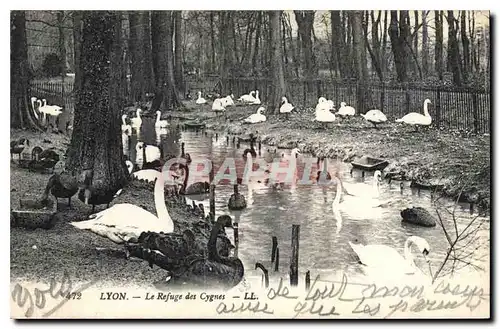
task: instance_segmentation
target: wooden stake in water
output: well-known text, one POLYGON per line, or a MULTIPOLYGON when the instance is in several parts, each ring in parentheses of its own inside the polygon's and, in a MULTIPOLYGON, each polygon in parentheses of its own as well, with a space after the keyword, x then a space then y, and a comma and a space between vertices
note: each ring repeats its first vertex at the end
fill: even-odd
POLYGON ((261 155, 261 142, 259 139, 258 146, 258 154, 261 155))
POLYGON ((292 246, 292 251, 290 267, 290 282, 291 286, 297 286, 298 284, 298 270, 299 248, 299 241, 300 229, 300 225, 292 225, 292 240, 291 244, 292 246))
POLYGON ((276 236, 273 236, 272 239, 272 247, 271 260, 272 264, 275 260, 276 252, 278 245, 278 241, 276 236))
POLYGON ((307 292, 310 288, 310 273, 309 269, 306 273, 305 278, 305 288, 307 292))
POLYGON ((211 163, 211 167, 209 176, 210 184, 209 195, 210 209, 211 217, 212 221, 215 221, 215 192, 214 175, 214 171, 213 160, 211 163))
POLYGON ((279 271, 279 246, 276 250, 275 261, 275 266, 274 271, 277 272, 279 271))
POLYGON ((229 145, 229 136, 226 136, 226 144, 229 145))
POLYGON ((234 256, 237 257, 238 255, 239 237, 239 224, 236 222, 233 223, 234 242, 235 247, 234 256))
POLYGON ((218 133, 216 133, 215 136, 215 140, 218 141, 218 133))
POLYGON ((469 205, 469 210, 471 216, 474 212, 474 204, 472 201, 469 205))

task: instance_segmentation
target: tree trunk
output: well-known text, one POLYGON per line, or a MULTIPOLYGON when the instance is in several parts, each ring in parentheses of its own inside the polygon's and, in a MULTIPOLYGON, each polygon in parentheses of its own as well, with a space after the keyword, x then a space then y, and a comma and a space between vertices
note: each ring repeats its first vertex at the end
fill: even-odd
POLYGON ((302 50, 304 67, 303 65, 304 76, 311 78, 316 77, 318 73, 315 56, 313 51, 312 36, 315 12, 313 11, 294 11, 296 20, 298 27, 298 32, 300 35, 302 50))
POLYGON ((399 24, 400 28, 399 44, 402 49, 402 65, 404 65, 406 79, 408 78, 408 74, 410 66, 411 48, 411 32, 410 27, 409 14, 407 10, 400 10, 399 24))
POLYGON ((385 74, 387 66, 386 54, 387 44, 387 37, 388 31, 387 27, 388 17, 388 11, 384 9, 384 19, 383 32, 381 50, 380 56, 381 60, 381 69, 383 73, 384 74, 385 74))
POLYGON ((258 59, 259 55, 259 46, 261 35, 262 14, 260 10, 257 15, 256 30, 255 42, 253 55, 252 60, 252 67, 254 71, 251 73, 255 74, 259 69, 259 63, 258 59))
POLYGON ((182 11, 174 11, 174 29, 175 33, 174 40, 175 38, 174 55, 174 61, 175 85, 179 91, 181 95, 184 95, 186 91, 184 90, 183 67, 182 44, 182 32, 181 28, 182 18, 182 11))
POLYGON ((153 84, 150 63, 151 65, 151 59, 147 57, 151 52, 147 50, 147 44, 150 37, 147 33, 148 29, 145 27, 149 25, 149 13, 145 11, 137 11, 129 13, 130 30, 129 47, 131 59, 131 63, 130 67, 131 71, 131 99, 136 102, 141 102, 146 100, 146 93, 153 91, 153 84))
POLYGON ((83 25, 82 17, 83 13, 82 11, 73 11, 72 15, 73 21, 73 35, 74 57, 74 65, 75 79, 73 89, 73 94, 75 99, 81 88, 80 84, 81 80, 80 76, 81 69, 80 71, 81 65, 80 63, 81 53, 82 33, 83 25))
MULTIPOLYGON (((271 62, 272 80, 269 101, 269 108, 272 109, 273 113, 278 114, 279 112, 281 97, 287 95, 284 75, 283 60, 282 48, 280 44, 281 37, 280 32, 280 21, 281 11, 270 11, 269 14, 271 38, 270 46, 272 55, 271 62)), ((288 94, 289 98, 291 98, 288 94)))
POLYGON ((422 11, 422 65, 424 77, 428 75, 429 71, 428 67, 430 63, 429 64, 428 34, 427 19, 427 15, 428 11, 423 10, 425 11, 422 11))
POLYGON ((210 27, 211 47, 211 54, 210 59, 211 63, 210 68, 211 73, 215 72, 216 70, 216 53, 215 38, 214 17, 214 13, 215 12, 211 11, 209 13, 210 27))
POLYGON ((443 78, 443 18, 442 11, 435 11, 435 28, 436 32, 435 53, 435 65, 436 71, 440 80, 444 79, 443 78))
POLYGON ((25 11, 11 11, 11 64, 10 109, 11 113, 10 118, 11 127, 16 128, 32 128, 40 130, 38 124, 36 123, 29 98, 31 93, 29 82, 30 77, 29 74, 28 53, 26 31, 25 11))
POLYGON ((345 53, 346 49, 345 41, 344 37, 345 33, 345 28, 342 24, 340 13, 340 11, 331 11, 332 38, 332 53, 334 58, 335 68, 341 78, 346 78, 345 62, 345 58, 343 58, 343 54, 345 53))
POLYGON ((414 24, 413 41, 413 52, 415 56, 415 59, 416 63, 414 69, 414 73, 417 73, 418 61, 419 56, 418 55, 419 51, 418 50, 418 44, 419 37, 418 39, 419 21, 419 12, 418 10, 414 10, 414 24))
POLYGON ((394 56, 394 60, 398 79, 399 82, 407 82, 406 62, 405 53, 400 35, 399 23, 398 22, 397 11, 391 9, 391 19, 388 32, 391 41, 392 51, 394 56))
POLYGON ((122 88, 125 78, 122 74, 122 48, 120 15, 114 12, 86 11, 82 15, 83 24, 79 74, 75 77, 81 87, 76 96, 74 129, 66 163, 66 169, 72 172, 88 169, 94 170, 91 186, 97 196, 115 192, 124 186, 127 180, 126 175, 126 168, 123 161, 120 114, 123 107, 123 101, 122 88))
POLYGON ((363 114, 367 108, 371 107, 371 103, 369 91, 366 83, 369 79, 365 51, 365 39, 363 33, 363 11, 351 11, 349 17, 352 23, 353 31, 353 55, 356 68, 356 76, 359 82, 358 87, 358 93, 357 97, 359 101, 357 105, 358 109, 363 114))
POLYGON ((364 42, 372 60, 372 66, 375 70, 380 81, 383 82, 383 74, 381 65, 380 51, 380 43, 379 39, 378 30, 380 19, 381 12, 379 11, 377 20, 375 20, 374 15, 374 11, 366 11, 366 21, 363 25, 364 42), (372 45, 371 47, 368 38, 368 19, 369 15, 371 18, 371 27, 372 25, 371 33, 372 45))
POLYGON ((467 35, 466 18, 466 12, 464 9, 461 13, 461 24, 460 28, 461 32, 461 38, 463 49, 463 76, 465 81, 469 80, 468 79, 468 74, 470 70, 470 59, 469 40, 467 35))
POLYGON ((452 10, 449 10, 447 15, 448 29, 448 51, 447 64, 448 70, 451 70, 453 74, 453 80, 455 85, 460 86, 462 83, 461 60, 460 55, 459 46, 457 38, 457 28, 454 16, 452 10))
POLYGON ((153 49, 153 66, 155 67, 156 85, 155 97, 154 97, 151 108, 152 111, 163 110, 169 110, 180 105, 179 98, 175 86, 173 64, 173 24, 171 11, 153 11, 151 15, 152 45, 153 49))

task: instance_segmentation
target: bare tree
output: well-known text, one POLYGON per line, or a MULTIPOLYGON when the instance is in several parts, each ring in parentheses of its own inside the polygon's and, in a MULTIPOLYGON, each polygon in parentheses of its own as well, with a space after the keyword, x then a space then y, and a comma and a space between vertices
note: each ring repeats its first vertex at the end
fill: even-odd
POLYGON ((461 39, 462 43, 463 55, 463 76, 465 81, 469 80, 468 79, 468 74, 470 70, 470 53, 469 40, 467 35, 466 18, 466 11, 462 9, 461 13, 460 22, 461 39))
POLYGON ((462 83, 462 78, 461 59, 458 41, 457 38, 458 23, 454 17, 453 11, 449 10, 447 13, 448 31, 447 67, 453 74, 453 81, 455 85, 460 86, 462 83))
POLYGON ((434 11, 435 21, 435 32, 436 36, 435 45, 435 65, 436 71, 440 80, 444 79, 443 78, 443 15, 442 11, 434 11))
POLYGON ((294 11, 295 17, 298 27, 298 34, 300 35, 301 45, 303 57, 304 66, 303 68, 305 72, 304 76, 313 77, 317 75, 318 71, 316 64, 316 60, 315 55, 313 51, 312 36, 314 20, 315 12, 313 11, 294 11))
POLYGON ((174 21, 174 31, 175 35, 174 38, 175 42, 174 47, 174 65, 175 85, 182 94, 186 93, 184 89, 183 68, 182 43, 182 32, 181 28, 182 24, 182 11, 174 11, 173 17, 174 21))
POLYGON ((427 16, 429 11, 422 11, 422 67, 424 76, 427 76, 429 72, 429 52, 428 35, 427 16))
POLYGON ((130 28, 129 47, 131 58, 131 63, 130 67, 131 75, 131 99, 134 101, 145 101, 146 93, 153 91, 154 84, 152 78, 152 65, 151 50, 147 51, 151 46, 150 27, 149 11, 131 11, 129 15, 130 28))
POLYGON ((400 24, 398 21, 397 11, 393 10, 391 12, 391 19, 389 27, 389 34, 391 42, 392 50, 398 78, 398 81, 403 82, 407 82, 407 73, 406 66, 407 60, 405 48, 404 43, 404 34, 402 37, 400 34, 400 24))
POLYGON ((358 106, 360 112, 364 113, 366 108, 372 107, 369 91, 366 84, 369 79, 365 51, 365 39, 363 35, 363 11, 353 11, 349 13, 352 21, 353 33, 353 47, 354 59, 356 67, 356 76, 359 82, 358 93, 358 99, 359 101, 358 106))

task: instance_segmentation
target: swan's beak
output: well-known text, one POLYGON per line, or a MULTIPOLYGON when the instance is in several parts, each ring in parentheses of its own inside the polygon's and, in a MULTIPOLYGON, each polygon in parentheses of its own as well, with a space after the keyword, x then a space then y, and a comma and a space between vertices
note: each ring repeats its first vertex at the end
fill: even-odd
POLYGON ((430 261, 427 257, 427 256, 429 253, 430 252, 426 249, 424 249, 422 255, 423 253, 423 256, 426 262, 429 263, 430 261))

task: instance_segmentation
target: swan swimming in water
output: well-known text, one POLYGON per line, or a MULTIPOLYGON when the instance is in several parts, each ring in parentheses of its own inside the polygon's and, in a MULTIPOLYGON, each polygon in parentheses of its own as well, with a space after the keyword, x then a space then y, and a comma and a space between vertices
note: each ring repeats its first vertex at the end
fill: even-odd
POLYGON ((374 173, 372 183, 372 188, 370 189, 368 188, 368 184, 362 183, 353 184, 342 182, 344 188, 346 193, 353 196, 364 197, 379 197, 379 185, 382 179, 381 178, 382 173, 378 169, 374 173))
POLYGON ((358 257, 362 264, 368 267, 387 271, 389 268, 391 272, 397 272, 401 274, 413 274, 419 270, 415 263, 411 250, 411 246, 415 245, 420 253, 424 256, 426 262, 428 262, 427 257, 431 249, 427 241, 421 237, 415 236, 410 236, 406 241, 404 247, 404 257, 395 249, 386 245, 369 245, 355 244, 349 241, 349 244, 358 257))
POLYGON ((157 111, 156 114, 157 114, 157 118, 155 124, 155 128, 165 128, 169 126, 169 124, 167 120, 161 120, 161 111, 157 111))
POLYGON ((123 114, 122 117, 122 122, 121 129, 123 134, 131 134, 132 130, 132 127, 126 123, 127 114, 123 114))
POLYGON ((140 130, 142 124, 142 120, 140 115, 142 112, 142 110, 138 108, 136 111, 136 117, 134 117, 130 119, 131 123, 131 126, 138 131, 140 130))

